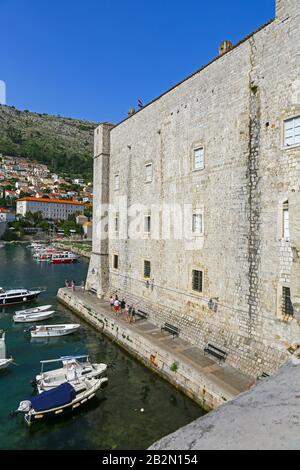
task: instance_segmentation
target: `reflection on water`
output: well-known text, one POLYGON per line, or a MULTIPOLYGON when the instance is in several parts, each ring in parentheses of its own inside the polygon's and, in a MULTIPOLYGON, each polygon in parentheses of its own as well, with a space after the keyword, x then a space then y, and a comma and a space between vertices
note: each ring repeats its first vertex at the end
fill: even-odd
POLYGON ((41 295, 37 305, 52 304, 56 312, 50 323, 81 323, 81 330, 73 335, 59 338, 31 339, 29 334, 24 332, 28 325, 12 323, 12 316, 15 308, 0 309, 0 327, 6 330, 7 353, 15 358, 16 364, 0 374, 0 449, 133 449, 146 448, 156 440, 195 419, 203 414, 202 410, 187 398, 142 366, 102 335, 96 332, 56 301, 55 297, 58 287, 64 285, 65 279, 74 280, 79 284, 86 275, 88 264, 84 260, 74 265, 50 265, 33 261, 30 255, 30 250, 20 246, 7 246, 1 250, 0 271, 0 287, 33 287, 37 285, 47 285, 47 292, 41 295), (87 408, 79 409, 75 414, 48 422, 40 422, 28 428, 24 422, 22 415, 12 419, 8 416, 10 411, 18 406, 20 401, 30 397, 32 390, 30 382, 40 370, 39 361, 51 359, 66 355, 77 355, 89 353, 93 361, 107 363, 109 384, 87 408))

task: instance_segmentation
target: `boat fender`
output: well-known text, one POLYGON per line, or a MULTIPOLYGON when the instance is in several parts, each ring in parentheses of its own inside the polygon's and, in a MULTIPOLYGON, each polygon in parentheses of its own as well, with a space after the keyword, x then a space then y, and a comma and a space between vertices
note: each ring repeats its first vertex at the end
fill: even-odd
POLYGON ((25 401, 21 401, 20 403, 17 411, 22 412, 29 412, 32 406, 32 405, 30 400, 23 400, 25 401))

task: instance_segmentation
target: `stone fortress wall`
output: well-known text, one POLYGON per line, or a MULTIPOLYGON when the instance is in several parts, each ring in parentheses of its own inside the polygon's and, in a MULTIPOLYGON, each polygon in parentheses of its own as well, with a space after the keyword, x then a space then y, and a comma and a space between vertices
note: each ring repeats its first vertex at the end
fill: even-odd
POLYGON ((182 338, 202 348, 210 341, 228 352, 227 363, 254 377, 275 371, 286 359, 290 345, 300 342, 299 314, 300 306, 300 146, 284 146, 284 120, 300 115, 300 17, 299 0, 277 0, 274 20, 144 108, 116 126, 104 123, 95 130, 94 175, 94 221, 93 248, 86 288, 95 289, 99 297, 108 297, 114 291, 150 314, 151 321, 158 325, 168 322, 180 328, 182 338), (152 205, 175 204, 189 204, 203 215, 203 233, 194 244, 182 239, 156 239, 146 234, 140 240, 111 238, 103 240, 100 234, 106 230, 107 220, 101 218, 101 204, 111 203, 117 208, 126 195, 127 204, 140 203, 150 214, 152 205), (290 288, 295 315, 282 316, 282 287, 290 288), (204 148, 205 168, 196 172, 193 168, 194 149, 204 148), (192 270, 203 272, 203 288, 201 293, 192 289, 192 270), (289 207, 290 239, 283 238, 283 207, 289 207), (151 279, 145 280, 143 269, 144 259, 151 262, 151 279), (145 182, 145 165, 152 163, 152 182, 145 182), (113 267, 113 255, 118 255, 118 270, 113 267), (119 175, 119 190, 114 185, 115 175, 119 175))

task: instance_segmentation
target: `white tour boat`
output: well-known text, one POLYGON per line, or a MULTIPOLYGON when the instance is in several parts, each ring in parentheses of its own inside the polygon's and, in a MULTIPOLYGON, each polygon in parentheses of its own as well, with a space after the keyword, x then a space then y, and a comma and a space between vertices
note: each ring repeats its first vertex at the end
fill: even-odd
POLYGON ((36 376, 35 380, 32 383, 37 389, 39 393, 56 387, 67 381, 71 383, 78 383, 86 378, 90 379, 93 378, 99 378, 107 369, 107 365, 103 363, 90 363, 89 356, 86 355, 82 356, 68 356, 57 359, 45 361, 41 361, 41 365, 42 365, 40 374, 36 376), (43 371, 46 364, 62 363, 62 367, 46 372, 43 371))
POLYGON ((5 334, 3 330, 0 330, 0 370, 7 368, 13 361, 13 358, 6 358, 6 351, 5 338, 5 334))
POLYGON ((16 304, 28 302, 35 300, 39 295, 42 291, 45 291, 41 289, 37 290, 19 289, 14 289, 6 290, 2 288, 0 288, 0 306, 7 307, 16 304))
POLYGON ((107 378, 95 379, 85 379, 77 384, 71 384, 67 382, 63 383, 57 387, 51 389, 29 399, 21 402, 16 413, 24 413, 24 419, 28 425, 49 417, 56 417, 60 415, 65 414, 69 411, 72 412, 81 406, 89 402, 95 396, 96 392, 107 384, 108 380, 107 378))
POLYGON ((41 306, 29 309, 22 310, 18 311, 15 312, 15 315, 24 314, 33 314, 43 312, 50 309, 53 306, 51 305, 47 305, 45 306, 41 306))
POLYGON ((79 324, 62 324, 60 325, 49 325, 35 326, 30 329, 32 339, 33 338, 37 338, 54 337, 65 336, 73 333, 79 330, 80 326, 79 324))
POLYGON ((76 262, 79 258, 79 256, 71 252, 66 251, 62 251, 64 252, 56 253, 52 254, 50 261, 53 264, 70 264, 76 262))
POLYGON ((42 321, 50 318, 55 312, 53 311, 48 311, 46 312, 35 313, 23 314, 22 313, 13 316, 13 319, 15 323, 30 323, 38 321, 42 321))

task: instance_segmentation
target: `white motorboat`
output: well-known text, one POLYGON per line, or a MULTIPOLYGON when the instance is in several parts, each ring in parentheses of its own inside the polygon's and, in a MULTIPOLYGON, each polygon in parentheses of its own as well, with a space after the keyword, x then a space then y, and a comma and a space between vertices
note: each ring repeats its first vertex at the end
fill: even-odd
POLYGON ((0 306, 7 307, 16 304, 29 302, 34 300, 38 297, 40 293, 44 291, 43 289, 32 290, 24 289, 14 289, 6 290, 0 287, 0 306))
POLYGON ((41 361, 41 365, 42 365, 40 374, 36 376, 35 380, 32 383, 37 389, 39 393, 56 387, 67 381, 73 384, 77 384, 86 378, 90 379, 99 378, 107 369, 107 365, 103 363, 90 363, 89 356, 85 355, 83 356, 68 356, 57 359, 45 361, 41 361), (55 363, 61 363, 62 367, 45 372, 44 371, 44 366, 55 363))
POLYGON ((37 313, 21 314, 15 315, 14 314, 13 319, 15 323, 31 323, 48 319, 56 312, 52 311, 48 311, 46 312, 37 313))
POLYGON ((30 329, 32 339, 33 338, 37 338, 54 337, 65 336, 73 333, 79 330, 80 326, 79 324, 62 324, 60 325, 49 325, 35 326, 30 329))
POLYGON ((85 379, 77 384, 71 384, 66 382, 56 387, 42 393, 27 400, 20 402, 17 413, 24 413, 24 419, 29 426, 33 423, 49 417, 55 417, 66 414, 68 411, 72 412, 81 406, 89 402, 95 395, 98 390, 106 385, 109 379, 105 378, 97 379, 85 379))
POLYGON ((5 369, 13 362, 13 358, 7 358, 6 355, 5 334, 3 330, 0 330, 0 370, 5 369))
POLYGON ((29 309, 22 310, 18 311, 15 312, 15 315, 24 314, 33 314, 43 312, 50 309, 53 306, 51 305, 44 305, 46 306, 41 306, 29 309))

